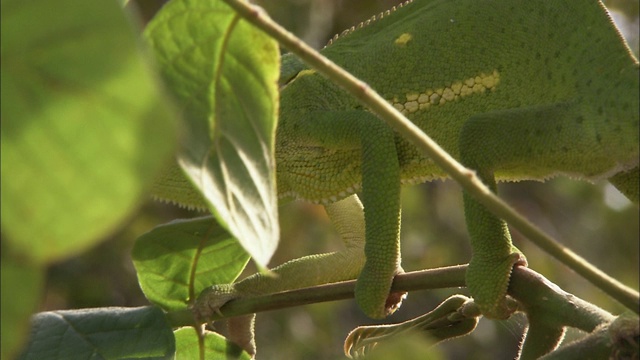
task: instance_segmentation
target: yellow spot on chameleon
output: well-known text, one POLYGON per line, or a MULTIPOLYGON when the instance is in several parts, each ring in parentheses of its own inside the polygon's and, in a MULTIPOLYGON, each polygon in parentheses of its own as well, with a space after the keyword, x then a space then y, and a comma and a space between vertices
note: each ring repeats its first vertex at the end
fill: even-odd
POLYGON ((405 103, 405 109, 410 113, 416 112, 419 109, 419 105, 417 101, 409 101, 405 103))
MULTIPOLYGON (((389 101, 393 106, 404 114, 410 114, 418 111, 427 109, 432 106, 438 106, 443 105, 449 102, 453 102, 470 95, 483 93, 489 90, 492 91, 499 85, 500 75, 496 69, 492 73, 488 74, 483 73, 463 80, 457 80, 443 87, 435 89, 428 89, 419 92, 415 91, 408 92, 404 96, 404 101, 397 97, 389 101)), ((410 41, 411 34, 402 34, 396 41, 396 45, 403 35, 408 35, 410 41)))
POLYGON ((443 92, 442 97, 447 101, 453 101, 455 98, 455 94, 453 89, 451 88, 445 88, 443 92))
POLYGON ((456 95, 460 95, 461 94, 461 90, 463 86, 462 82, 457 81, 459 82, 454 82, 451 86, 451 88, 456 95))
POLYGON ((395 45, 402 47, 406 46, 408 42, 410 42, 412 39, 412 35, 408 33, 403 33, 394 41, 395 45))

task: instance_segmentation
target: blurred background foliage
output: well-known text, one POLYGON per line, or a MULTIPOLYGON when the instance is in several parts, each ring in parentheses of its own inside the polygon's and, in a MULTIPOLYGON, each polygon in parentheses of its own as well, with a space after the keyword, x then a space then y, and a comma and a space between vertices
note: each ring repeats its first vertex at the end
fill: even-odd
MULTIPOLYGON (((638 210, 607 183, 591 184, 558 177, 546 183, 528 182, 501 184, 499 190, 502 197, 529 219, 602 270, 629 286, 638 289, 639 239, 638 210)), ((47 274, 45 295, 38 311, 110 306, 139 306, 148 304, 139 288, 130 255, 135 239, 156 225, 175 219, 203 215, 149 200, 122 229, 83 255, 50 267, 47 274)), ((403 268, 408 271, 469 262, 470 255, 459 187, 450 180, 403 188, 403 268)), ((350 330, 359 325, 375 323, 360 313, 353 301, 338 301, 259 314, 257 321, 257 341, 260 357, 264 359, 342 359, 342 342, 350 330)), ((335 34, 395 5, 397 1, 385 0, 265 0, 257 2, 277 21, 316 48, 320 48, 335 34)), ((341 245, 321 206, 297 202, 281 208, 281 243, 272 261, 273 266, 306 254, 339 250, 341 245)), ((444 343, 433 353, 447 359, 461 359, 473 354, 474 359, 513 359, 526 321, 521 315, 506 321, 481 321, 477 329, 469 336, 444 343)), ((545 254, 515 232, 514 241, 527 256, 531 267, 564 289, 613 313, 624 311, 622 307, 574 273, 545 254)), ((453 293, 466 293, 466 289, 443 289, 445 290, 412 292, 401 309, 385 322, 398 322, 423 314, 453 293)), ((638 51, 638 0, 611 0, 606 3, 637 57, 638 51)), ((141 19, 149 19, 163 2, 156 0, 139 0, 126 6, 139 12, 141 19)), ((407 345, 405 338, 404 349, 422 349, 420 344, 407 345)), ((249 274, 256 270, 250 265, 244 273, 249 274)), ((570 332, 569 338, 580 335, 570 332)))

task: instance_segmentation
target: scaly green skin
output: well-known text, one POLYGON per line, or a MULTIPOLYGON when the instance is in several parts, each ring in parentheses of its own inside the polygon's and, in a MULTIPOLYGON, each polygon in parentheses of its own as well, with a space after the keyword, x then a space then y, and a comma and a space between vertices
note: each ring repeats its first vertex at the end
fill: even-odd
MULTIPOLYGON (((638 65, 599 1, 481 0, 418 0, 342 37, 320 52, 369 84, 464 165, 477 171, 481 179, 495 191, 495 181, 530 179, 542 180, 560 174, 591 180, 607 178, 633 201, 638 202, 638 151, 639 96, 638 65)), ((400 185, 447 177, 433 163, 337 87, 292 56, 283 57, 281 111, 276 147, 278 189, 282 196, 328 204, 359 191, 365 211, 366 263, 358 279, 356 298, 364 312, 375 319, 389 314, 384 305, 392 280, 399 268, 400 185)), ((527 263, 513 246, 506 225, 465 193, 464 207, 473 253, 466 280, 472 296, 485 315, 497 318, 506 316, 503 302, 513 265, 527 263)))
MULTIPOLYGON (((321 52, 361 79, 395 105, 453 156, 472 169, 493 189, 497 180, 544 179, 559 173, 590 179, 609 176, 638 167, 638 66, 598 1, 468 1, 417 1, 339 39, 321 52)), ((420 155, 412 145, 390 132, 378 119, 359 108, 359 104, 314 71, 302 70, 282 90, 282 109, 276 151, 279 191, 304 199, 322 202, 350 194, 362 187, 362 200, 365 209, 367 262, 358 282, 356 298, 366 313, 377 318, 385 314, 381 306, 399 260, 399 183, 421 181, 446 176, 432 163, 420 155)), ((505 294, 512 265, 525 262, 512 245, 506 225, 465 194, 465 212, 474 250, 467 279, 471 293, 487 316, 502 317, 500 300, 505 294)), ((295 66, 284 63, 284 71, 295 66)))

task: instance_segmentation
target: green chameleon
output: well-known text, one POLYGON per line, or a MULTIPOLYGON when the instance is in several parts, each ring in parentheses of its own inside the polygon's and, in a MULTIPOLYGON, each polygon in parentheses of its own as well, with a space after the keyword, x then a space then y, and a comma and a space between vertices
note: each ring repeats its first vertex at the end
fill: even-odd
MULTIPOLYGON (((475 170, 480 178, 495 192, 496 181, 543 180, 561 174, 588 180, 607 179, 631 200, 638 203, 639 113, 639 66, 599 0, 540 0, 415 0, 373 19, 333 40, 321 53, 366 82, 464 165, 475 170)), ((394 276, 400 272, 400 187, 448 176, 427 158, 346 93, 291 55, 282 58, 280 118, 276 136, 277 186, 281 198, 295 198, 325 204, 348 247, 344 252, 311 256, 289 262, 274 270, 279 278, 256 275, 238 283, 205 290, 198 300, 197 311, 215 311, 225 301, 236 296, 297 288, 358 277, 355 300, 369 317, 382 318, 396 310, 403 294, 388 294, 394 276)), ((498 319, 509 315, 503 303, 513 266, 526 264, 525 258, 512 244, 507 225, 465 193, 464 208, 473 253, 467 273, 467 288, 485 316, 498 319)), ((159 180, 156 195, 188 205, 198 205, 197 195, 190 192, 188 183, 176 171, 159 180)))

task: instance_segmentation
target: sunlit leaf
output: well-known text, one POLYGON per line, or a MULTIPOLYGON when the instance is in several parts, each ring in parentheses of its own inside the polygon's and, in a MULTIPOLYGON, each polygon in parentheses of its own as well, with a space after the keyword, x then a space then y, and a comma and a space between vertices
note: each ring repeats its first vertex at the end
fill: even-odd
POLYGON ((195 185, 205 196, 214 214, 261 266, 266 266, 276 247, 279 235, 273 152, 278 103, 277 83, 279 54, 276 42, 244 21, 224 3, 204 0, 175 0, 165 6, 148 26, 145 35, 158 58, 158 62, 170 89, 183 107, 188 126, 188 133, 179 156, 179 163, 195 185))

